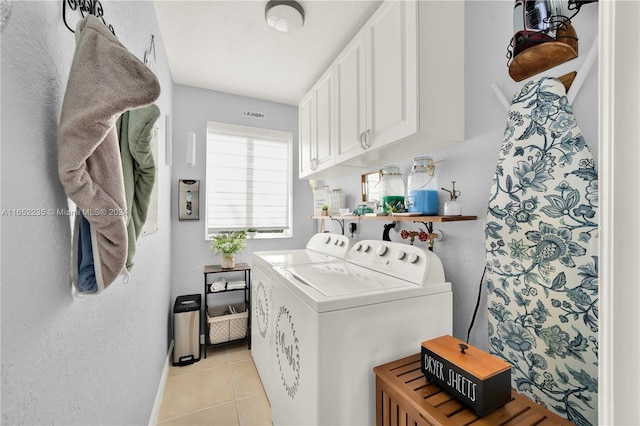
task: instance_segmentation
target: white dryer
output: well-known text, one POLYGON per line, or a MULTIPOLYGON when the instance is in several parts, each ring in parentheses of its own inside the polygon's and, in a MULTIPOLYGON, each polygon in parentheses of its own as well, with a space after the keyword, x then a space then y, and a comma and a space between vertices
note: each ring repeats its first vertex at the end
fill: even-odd
POLYGON ((327 233, 319 233, 312 236, 304 249, 264 251, 254 252, 252 259, 251 323, 251 337, 252 341, 251 352, 255 364, 268 397, 271 398, 276 377, 274 375, 271 358, 274 353, 274 341, 272 329, 273 314, 271 300, 274 271, 274 267, 343 261, 353 244, 353 240, 343 235, 327 233))
POLYGON ((422 341, 452 332, 452 297, 451 284, 446 282, 441 261, 433 252, 405 244, 382 241, 367 240, 355 244, 348 254, 346 261, 277 267, 272 289, 274 348, 271 367, 276 374, 276 382, 269 393, 273 425, 375 425, 375 379, 372 370, 374 366, 419 352, 422 341))

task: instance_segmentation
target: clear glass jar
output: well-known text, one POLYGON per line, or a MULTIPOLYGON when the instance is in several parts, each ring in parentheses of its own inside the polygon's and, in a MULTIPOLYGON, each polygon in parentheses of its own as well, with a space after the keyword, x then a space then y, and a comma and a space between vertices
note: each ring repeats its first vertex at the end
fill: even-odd
POLYGON ((439 207, 438 192, 439 191, 434 162, 431 157, 416 157, 411 172, 408 178, 408 187, 407 208, 409 212, 418 212, 424 215, 437 215, 439 207))
POLYGON ((380 212, 388 214, 390 211, 399 211, 404 208, 405 194, 405 184, 398 166, 394 165, 391 165, 382 167, 382 177, 380 181, 380 189, 381 205, 380 212), (395 210, 391 209, 395 207, 395 210))
POLYGON ((330 194, 329 212, 331 215, 335 215, 339 214, 339 210, 345 208, 345 193, 340 189, 333 189, 330 194))

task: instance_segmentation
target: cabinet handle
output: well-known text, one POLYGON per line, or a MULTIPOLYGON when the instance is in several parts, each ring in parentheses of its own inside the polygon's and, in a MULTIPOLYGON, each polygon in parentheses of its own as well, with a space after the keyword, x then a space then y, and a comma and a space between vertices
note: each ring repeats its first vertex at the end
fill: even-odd
POLYGON ((363 131, 363 140, 362 144, 364 149, 366 149, 370 148, 369 140, 370 130, 371 129, 367 129, 364 133, 363 131))
POLYGON ((311 159, 310 166, 311 170, 313 171, 317 170, 317 160, 318 159, 315 158, 311 159))
POLYGON ((360 133, 359 137, 359 141, 360 145, 363 150, 366 150, 365 142, 364 141, 365 133, 364 131, 360 133))

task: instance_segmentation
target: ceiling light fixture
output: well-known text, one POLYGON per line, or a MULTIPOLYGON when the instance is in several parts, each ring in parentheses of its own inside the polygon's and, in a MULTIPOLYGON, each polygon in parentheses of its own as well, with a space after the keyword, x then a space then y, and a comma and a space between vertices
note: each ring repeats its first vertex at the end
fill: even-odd
POLYGON ((300 30, 304 23, 305 15, 303 7, 296 1, 278 0, 270 0, 265 7, 265 19, 268 25, 281 32, 288 33, 294 33, 300 30))

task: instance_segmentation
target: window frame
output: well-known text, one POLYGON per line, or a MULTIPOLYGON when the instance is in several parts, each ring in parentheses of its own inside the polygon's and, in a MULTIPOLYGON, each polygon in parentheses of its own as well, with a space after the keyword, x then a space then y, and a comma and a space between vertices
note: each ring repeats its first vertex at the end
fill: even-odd
POLYGON ((208 185, 213 183, 210 178, 208 165, 209 153, 210 134, 215 134, 252 139, 277 141, 287 144, 288 156, 287 160, 288 174, 288 180, 287 185, 288 189, 287 200, 288 204, 287 213, 288 228, 278 228, 278 232, 269 232, 264 230, 260 230, 255 234, 254 239, 272 239, 293 238, 293 132, 285 131, 219 122, 208 120, 206 130, 205 155, 205 240, 210 241, 216 234, 229 231, 221 229, 210 232, 211 227, 209 224, 209 196, 208 185))

